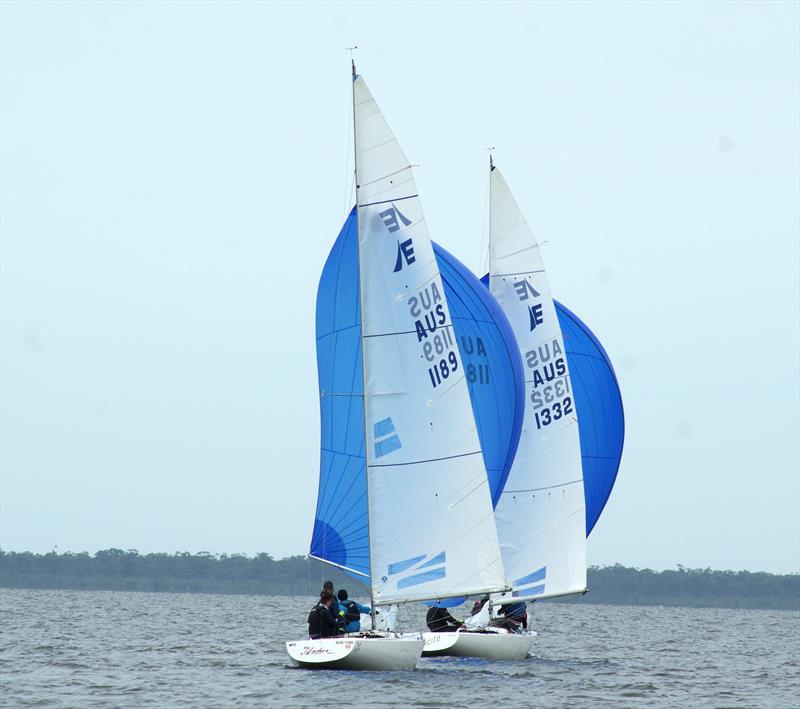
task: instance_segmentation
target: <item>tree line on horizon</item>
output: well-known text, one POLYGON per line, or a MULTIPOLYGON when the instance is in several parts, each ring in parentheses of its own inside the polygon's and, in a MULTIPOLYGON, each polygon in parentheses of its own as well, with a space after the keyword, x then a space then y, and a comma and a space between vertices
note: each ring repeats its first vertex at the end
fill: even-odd
MULTIPOLYGON (((254 556, 186 552, 141 554, 136 550, 112 549, 95 552, 63 553, 0 552, 0 587, 12 588, 95 590, 315 596, 324 580, 332 580, 337 588, 346 587, 351 596, 368 597, 369 591, 365 584, 341 570, 302 555, 277 560, 265 552, 254 556)), ((800 610, 800 574, 778 575, 760 572, 689 569, 680 566, 675 570, 656 571, 615 565, 603 567, 590 567, 588 573, 589 594, 550 601, 583 603, 800 610)))

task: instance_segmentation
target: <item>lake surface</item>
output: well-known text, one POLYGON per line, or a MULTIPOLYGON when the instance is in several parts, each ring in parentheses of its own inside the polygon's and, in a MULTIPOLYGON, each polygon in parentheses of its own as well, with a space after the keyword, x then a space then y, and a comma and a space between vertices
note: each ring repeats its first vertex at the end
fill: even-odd
MULTIPOLYGON (((517 662, 438 658, 421 660, 415 673, 347 673, 290 669, 283 642, 306 636, 305 620, 313 598, 71 591, 4 590, 0 591, 0 706, 116 707, 243 706, 321 707, 328 706, 412 706, 595 707, 599 706, 800 707, 800 614, 796 612, 554 604, 537 604, 530 620, 539 633, 532 658, 517 662)), ((412 606, 401 609, 402 630, 420 629, 424 609, 412 606)))

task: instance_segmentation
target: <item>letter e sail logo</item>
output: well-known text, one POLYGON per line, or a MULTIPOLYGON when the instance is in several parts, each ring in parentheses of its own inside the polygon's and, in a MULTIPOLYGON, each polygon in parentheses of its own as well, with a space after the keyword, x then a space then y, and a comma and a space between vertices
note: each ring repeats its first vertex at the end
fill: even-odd
POLYGON ((543 315, 542 308, 541 304, 538 304, 534 306, 528 306, 529 315, 530 321, 530 331, 533 331, 537 325, 541 325, 543 322, 543 315))
MULTIPOLYGON (((401 222, 404 227, 409 226, 412 222, 391 202, 391 207, 379 213, 388 231, 392 233, 399 231, 401 222)), ((409 238, 403 241, 397 241, 397 254, 393 271, 395 273, 399 272, 403 267, 404 264, 409 265, 415 262, 415 258, 412 239, 409 238)))
POLYGON ((398 223, 398 219, 402 222, 403 226, 409 226, 412 222, 399 211, 392 202, 391 208, 379 213, 379 214, 388 230, 391 233, 398 231, 400 227, 398 223))

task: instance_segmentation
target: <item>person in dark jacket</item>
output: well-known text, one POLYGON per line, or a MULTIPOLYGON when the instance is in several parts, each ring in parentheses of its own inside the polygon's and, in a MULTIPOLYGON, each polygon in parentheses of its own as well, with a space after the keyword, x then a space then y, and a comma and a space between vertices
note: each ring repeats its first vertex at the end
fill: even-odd
POLYGON ((520 624, 523 629, 527 629, 527 611, 525 602, 518 602, 518 603, 503 605, 498 611, 498 616, 503 616, 502 618, 498 617, 491 622, 493 626, 505 628, 513 632, 519 632, 520 624))
POLYGON ((431 632, 453 632, 464 626, 463 623, 453 618, 446 608, 435 606, 431 606, 426 615, 426 624, 431 632))
POLYGON ((332 581, 329 580, 324 582, 322 591, 330 594, 332 598, 332 602, 330 607, 330 611, 332 616, 336 622, 338 626, 343 632, 346 625, 345 617, 345 611, 341 608, 336 596, 334 593, 334 587, 332 581))
POLYGON ((320 595, 320 600, 310 612, 308 617, 309 635, 311 639, 316 639, 336 636, 338 633, 338 627, 330 611, 333 599, 333 595, 323 590, 320 595))

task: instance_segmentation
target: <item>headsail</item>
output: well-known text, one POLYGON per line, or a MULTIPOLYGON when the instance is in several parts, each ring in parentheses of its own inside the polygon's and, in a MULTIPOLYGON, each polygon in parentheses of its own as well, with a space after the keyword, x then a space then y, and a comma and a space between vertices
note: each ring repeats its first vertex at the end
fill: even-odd
POLYGON ((585 506, 577 416, 563 340, 538 245, 498 169, 491 168, 490 177, 490 289, 508 317, 518 341, 524 364, 527 399, 519 448, 496 512, 504 566, 517 596, 530 598, 579 592, 586 589, 585 506))
POLYGON ((455 339, 449 310, 410 166, 361 76, 354 77, 354 111, 362 337, 372 595, 377 604, 486 592, 506 587, 494 521, 487 475, 471 408, 463 364, 455 339))

